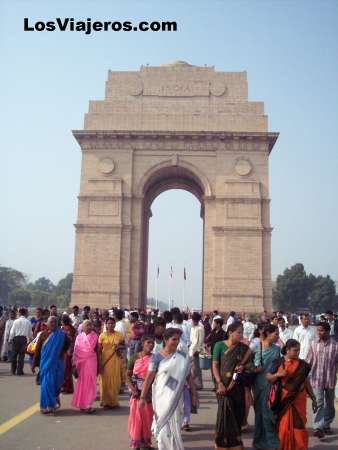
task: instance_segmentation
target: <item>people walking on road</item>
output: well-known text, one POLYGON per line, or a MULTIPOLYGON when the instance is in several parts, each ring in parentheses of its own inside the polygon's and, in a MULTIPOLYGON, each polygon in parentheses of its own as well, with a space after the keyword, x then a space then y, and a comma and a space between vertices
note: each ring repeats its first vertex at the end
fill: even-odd
POLYGON ((300 353, 299 357, 302 359, 305 359, 307 355, 310 348, 311 344, 315 337, 314 329, 310 325, 310 316, 306 313, 302 313, 300 316, 300 320, 301 324, 294 330, 293 337, 295 339, 300 343, 300 353))
POLYGON ((130 410, 128 422, 128 428, 130 439, 130 448, 134 449, 145 448, 151 448, 151 435, 152 437, 151 427, 153 419, 153 412, 151 391, 149 390, 143 409, 139 409, 139 405, 140 397, 144 381, 147 375, 154 345, 154 338, 150 336, 142 336, 141 343, 142 350, 131 357, 128 363, 128 368, 126 381, 130 392, 130 410))
POLYGON ((79 326, 82 322, 82 318, 81 316, 79 307, 76 305, 74 305, 72 309, 73 312, 68 316, 70 317, 73 327, 77 330, 79 326))
POLYGON ((7 319, 7 315, 2 306, 0 304, 0 349, 2 348, 4 332, 5 332, 5 327, 7 319))
POLYGON ((285 345, 287 341, 293 337, 293 331, 289 328, 285 325, 287 325, 283 316, 278 318, 279 338, 280 342, 282 345, 283 346, 285 345))
POLYGON ((50 316, 47 322, 48 329, 40 333, 34 354, 32 366, 32 372, 35 373, 35 369, 39 364, 40 398, 40 411, 44 414, 53 414, 60 406, 60 397, 61 387, 64 381, 64 365, 63 360, 64 354, 67 350, 70 343, 63 330, 59 329, 56 316, 50 316))
POLYGON ((72 400, 72 406, 79 408, 82 412, 91 413, 95 411, 92 407, 92 405, 96 398, 96 384, 98 364, 97 353, 98 336, 92 329, 92 325, 90 320, 85 320, 82 324, 82 332, 77 337, 75 343, 73 357, 73 365, 76 371, 77 380, 72 400))
POLYGON ((163 336, 166 329, 166 324, 165 320, 161 317, 157 317, 154 321, 154 339, 155 337, 153 353, 158 353, 162 349, 164 345, 164 341, 163 336))
POLYGON ((9 338, 9 343, 13 343, 12 344, 11 371, 13 375, 24 375, 24 361, 27 344, 31 341, 33 337, 32 328, 31 322, 27 318, 27 308, 20 308, 18 312, 19 314, 19 318, 15 320, 11 328, 9 338))
POLYGON ((3 337, 3 341, 1 351, 1 358, 3 361, 7 361, 11 362, 12 350, 12 343, 9 343, 10 330, 11 330, 13 324, 16 317, 16 313, 14 310, 10 310, 9 314, 9 318, 6 321, 5 325, 5 329, 3 337))
POLYGON ((253 446, 256 449, 267 450, 278 449, 279 445, 279 441, 277 435, 272 411, 267 406, 268 394, 270 389, 270 385, 265 376, 270 372, 273 361, 280 357, 280 348, 276 344, 279 338, 279 331, 277 326, 269 324, 264 328, 260 344, 255 350, 254 359, 254 363, 256 367, 256 375, 253 386, 253 391, 255 418, 255 422, 253 446))
POLYGON ((331 310, 327 310, 325 314, 326 319, 330 326, 330 336, 333 337, 338 343, 338 321, 337 319, 331 310))
POLYGON ((217 386, 217 395, 218 407, 216 427, 215 449, 236 449, 241 450, 243 446, 241 438, 241 428, 245 418, 245 387, 241 374, 244 372, 245 366, 249 361, 251 354, 249 347, 241 342, 243 338, 243 327, 241 322, 235 322, 228 326, 225 340, 216 343, 213 350, 212 361, 213 373, 217 386))
POLYGON ((145 323, 139 319, 139 315, 137 311, 133 311, 130 313, 131 331, 131 338, 129 344, 129 358, 132 358, 134 354, 139 352, 141 347, 141 339, 145 334, 145 323))
POLYGON ((197 311, 192 314, 192 325, 190 333, 190 340, 189 355, 192 359, 192 366, 191 371, 193 380, 197 390, 203 389, 203 385, 202 374, 200 366, 199 357, 204 348, 204 342, 205 338, 203 325, 200 324, 201 316, 197 311))
MULTIPOLYGON (((205 344, 207 349, 210 353, 210 354, 212 358, 214 348, 217 342, 224 341, 226 338, 226 333, 223 329, 223 325, 224 323, 222 318, 215 318, 212 323, 212 327, 213 327, 211 332, 205 339, 205 344)), ((211 373, 214 384, 214 391, 216 391, 217 386, 213 373, 212 366, 211 368, 211 373)))
POLYGON ((32 329, 33 334, 33 338, 37 338, 36 337, 41 331, 43 331, 44 318, 43 315, 43 310, 41 307, 37 307, 39 308, 36 308, 35 316, 31 319, 32 329))
POLYGON ((76 330, 72 324, 71 318, 67 315, 62 315, 62 329, 69 340, 69 346, 67 350, 64 354, 64 381, 61 389, 62 393, 67 394, 71 394, 74 392, 73 373, 73 368, 72 361, 75 342, 76 336, 76 330))
POLYGON ((280 443, 279 450, 308 450, 308 434, 306 428, 306 411, 307 395, 311 397, 312 401, 313 411, 317 409, 316 399, 309 381, 308 376, 310 369, 309 364, 299 358, 300 346, 299 342, 293 339, 289 339, 286 343, 281 352, 283 356, 274 361, 267 376, 267 380, 272 384, 280 380, 282 388, 280 398, 274 411, 276 418, 278 436, 280 443))
POLYGON ((164 348, 158 353, 153 354, 149 366, 148 373, 142 388, 139 404, 141 411, 145 406, 152 384, 153 386, 153 395, 152 399, 154 412, 154 434, 157 440, 159 450, 184 450, 181 432, 183 413, 183 391, 185 382, 188 381, 191 391, 192 405, 197 409, 198 403, 197 395, 190 371, 190 358, 186 353, 176 350, 180 341, 180 333, 174 328, 168 328, 164 333, 164 348))
POLYGON ((314 415, 314 435, 320 438, 332 434, 331 425, 335 416, 335 388, 337 379, 338 359, 338 343, 330 334, 330 324, 326 322, 319 322, 316 327, 317 337, 311 344, 306 360, 311 365, 310 379, 317 401, 318 409, 314 415))
POLYGON ((247 341, 248 345, 253 337, 255 329, 255 325, 252 320, 252 319, 249 314, 248 316, 246 313, 243 323, 243 339, 247 341))
POLYGON ((121 386, 125 381, 125 369, 123 356, 124 348, 124 336, 119 332, 115 331, 115 319, 111 317, 106 320, 106 332, 101 333, 99 337, 99 372, 100 398, 101 406, 107 409, 119 407, 118 396, 121 386))
POLYGON ((227 317, 226 328, 226 332, 228 328, 231 324, 232 324, 237 320, 236 316, 236 312, 235 311, 231 311, 229 314, 228 319, 227 317))

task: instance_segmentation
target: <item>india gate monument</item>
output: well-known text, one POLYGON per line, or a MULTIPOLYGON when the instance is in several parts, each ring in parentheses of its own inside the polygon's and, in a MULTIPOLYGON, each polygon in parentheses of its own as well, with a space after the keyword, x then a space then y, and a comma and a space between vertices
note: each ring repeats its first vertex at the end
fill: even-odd
POLYGON ((147 295, 148 236, 152 202, 160 194, 169 189, 184 189, 195 195, 200 202, 203 221, 203 310, 238 311, 259 312, 272 309, 270 200, 269 195, 269 155, 279 134, 268 130, 268 119, 264 112, 264 102, 248 101, 248 86, 246 72, 217 72, 214 67, 194 66, 182 61, 175 61, 158 67, 142 66, 139 71, 109 71, 104 100, 90 101, 83 129, 72 132, 82 151, 81 183, 78 199, 74 275, 72 291, 72 304, 107 308, 118 305, 123 308, 145 307, 147 295))

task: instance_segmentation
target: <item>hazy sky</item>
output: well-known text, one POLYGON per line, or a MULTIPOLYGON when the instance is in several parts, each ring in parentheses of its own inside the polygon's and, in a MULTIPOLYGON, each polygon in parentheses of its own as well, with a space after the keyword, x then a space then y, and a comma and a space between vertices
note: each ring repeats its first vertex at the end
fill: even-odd
MULTIPOLYGON (((48 276, 55 282, 73 269, 74 237, 80 174, 80 150, 71 133, 71 129, 81 129, 89 99, 102 99, 108 70, 138 70, 142 64, 158 65, 174 59, 185 60, 194 65, 214 65, 218 71, 248 71, 250 100, 264 101, 271 131, 280 131, 280 136, 270 158, 271 223, 274 228, 272 244, 273 278, 295 262, 304 262, 306 270, 318 274, 329 274, 338 281, 338 153, 337 149, 338 89, 337 71, 338 67, 338 2, 334 0, 303 1, 179 0, 161 1, 131 0, 61 1, 55 2, 5 0, 0 5, 1 103, 1 177, 0 264, 17 268, 35 279, 41 276, 48 276), (60 32, 40 33, 23 31, 23 17, 35 20, 50 20, 56 17, 74 17, 78 20, 90 17, 94 20, 176 20, 180 29, 175 33, 102 32, 87 36, 81 33, 60 32)), ((168 297, 168 275, 170 264, 174 267, 173 295, 179 303, 182 298, 183 265, 187 267, 186 299, 190 305, 199 305, 201 295, 201 241, 202 223, 199 217, 199 205, 196 199, 184 191, 168 191, 155 200, 150 228, 149 295, 155 295, 155 265, 160 264, 159 296, 164 300, 168 297)))

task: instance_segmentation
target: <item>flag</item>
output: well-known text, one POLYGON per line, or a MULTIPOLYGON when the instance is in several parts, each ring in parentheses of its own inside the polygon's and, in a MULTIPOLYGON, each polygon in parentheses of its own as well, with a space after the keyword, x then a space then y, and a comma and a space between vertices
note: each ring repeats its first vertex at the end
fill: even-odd
POLYGON ((186 269, 184 266, 184 280, 188 279, 187 278, 186 273, 186 269))
POLYGON ((173 278, 173 269, 171 265, 170 272, 170 277, 173 278))
POLYGON ((159 278, 160 271, 159 266, 158 264, 157 266, 157 278, 159 278))

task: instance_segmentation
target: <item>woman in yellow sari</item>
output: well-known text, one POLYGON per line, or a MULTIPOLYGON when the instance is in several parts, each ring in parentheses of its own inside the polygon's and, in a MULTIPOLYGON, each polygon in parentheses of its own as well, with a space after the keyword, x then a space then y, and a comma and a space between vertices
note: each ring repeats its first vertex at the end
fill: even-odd
POLYGON ((119 406, 118 398, 118 394, 122 383, 125 383, 125 368, 122 353, 124 346, 124 338, 122 334, 114 330, 115 326, 115 322, 114 318, 108 318, 106 321, 106 331, 100 334, 99 339, 100 377, 99 375, 100 397, 101 406, 102 406, 106 409, 114 408, 119 406))

